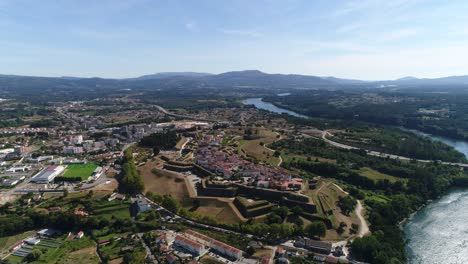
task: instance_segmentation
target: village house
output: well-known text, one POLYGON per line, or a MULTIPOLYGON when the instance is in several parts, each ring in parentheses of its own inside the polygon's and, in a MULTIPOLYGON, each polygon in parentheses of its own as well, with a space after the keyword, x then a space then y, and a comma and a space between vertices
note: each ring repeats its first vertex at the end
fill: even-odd
POLYGON ((79 231, 76 235, 75 237, 76 239, 80 239, 84 236, 84 232, 83 231, 79 231))

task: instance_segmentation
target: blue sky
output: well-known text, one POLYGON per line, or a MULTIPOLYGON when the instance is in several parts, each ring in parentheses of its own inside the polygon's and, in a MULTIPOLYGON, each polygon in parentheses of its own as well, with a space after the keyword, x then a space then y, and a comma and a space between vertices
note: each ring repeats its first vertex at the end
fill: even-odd
POLYGON ((132 77, 161 71, 193 71, 217 73, 234 70, 257 69, 270 73, 292 73, 372 80, 397 78, 405 76, 434 77, 453 75, 468 75, 468 0, 441 1, 403 0, 382 1, 370 0, 347 1, 319 0, 146 0, 40 0, 0 0, 0 73, 45 76, 69 76, 132 77))

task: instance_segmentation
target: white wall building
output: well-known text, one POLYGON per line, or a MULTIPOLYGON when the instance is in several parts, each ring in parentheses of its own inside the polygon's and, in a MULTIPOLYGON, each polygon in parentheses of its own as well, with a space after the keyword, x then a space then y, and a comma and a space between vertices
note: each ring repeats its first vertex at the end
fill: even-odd
POLYGON ((65 170, 65 167, 61 166, 50 166, 48 167, 37 174, 32 178, 31 182, 36 183, 42 184, 46 184, 52 181, 65 170))
POLYGON ((204 253, 205 249, 204 245, 202 245, 202 244, 189 239, 181 235, 177 235, 175 239, 174 244, 183 248, 197 255, 201 255, 204 253))

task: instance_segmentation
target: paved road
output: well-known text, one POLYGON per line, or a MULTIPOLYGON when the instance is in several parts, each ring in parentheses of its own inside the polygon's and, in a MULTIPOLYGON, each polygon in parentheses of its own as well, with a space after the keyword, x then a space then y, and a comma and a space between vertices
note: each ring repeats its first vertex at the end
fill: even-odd
MULTIPOLYGON (((388 153, 379 152, 365 149, 362 149, 366 151, 368 155, 386 158, 404 160, 414 160, 419 162, 426 163, 437 162, 433 160, 429 160, 413 159, 408 157, 390 154, 388 153)), ((353 149, 357 149, 355 150, 361 149, 363 148, 360 148, 340 143, 331 140, 326 137, 329 136, 333 136, 330 132, 326 131, 322 131, 322 135, 321 138, 326 142, 336 147, 350 150, 353 149)), ((468 168, 468 164, 462 163, 446 162, 440 161, 436 161, 442 164, 452 166, 464 167, 468 168)))
POLYGON ((146 251, 147 257, 150 256, 151 256, 152 261, 150 262, 154 263, 157 263, 156 259, 152 253, 150 248, 147 245, 143 238, 143 233, 137 233, 137 235, 140 239, 146 251))
POLYGON ((175 214, 167 209, 155 203, 144 195, 139 195, 143 198, 149 203, 158 208, 173 216, 174 220, 178 220, 190 225, 203 228, 212 230, 225 233, 241 236, 246 236, 250 238, 254 238, 260 240, 260 238, 254 236, 249 234, 241 233, 226 229, 218 227, 208 225, 196 222, 185 218, 179 215, 175 214))
POLYGON ((155 105, 158 110, 169 116, 177 117, 187 119, 198 121, 211 122, 224 122, 220 120, 218 120, 209 119, 194 117, 195 116, 183 115, 175 114, 168 111, 164 108, 158 105, 155 105))

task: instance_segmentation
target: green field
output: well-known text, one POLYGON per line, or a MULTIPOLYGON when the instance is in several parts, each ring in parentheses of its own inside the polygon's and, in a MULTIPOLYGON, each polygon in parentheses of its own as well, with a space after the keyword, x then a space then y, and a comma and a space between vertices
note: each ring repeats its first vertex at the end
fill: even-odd
MULTIPOLYGON (((63 260, 69 256, 72 252, 80 250, 86 248, 94 247, 95 245, 94 241, 87 237, 80 239, 75 239, 67 241, 66 242, 63 237, 60 239, 43 239, 39 244, 34 246, 34 249, 39 249, 42 253, 39 259, 30 263, 56 263, 60 260, 63 260), (56 247, 45 246, 48 245, 53 245, 56 247)), ((6 259, 9 263, 24 263, 24 258, 11 255, 6 259)), ((90 252, 87 252, 89 256, 90 252)), ((79 263, 78 261, 73 263, 79 263)))
POLYGON ((69 178, 76 178, 80 177, 82 181, 87 180, 98 166, 95 164, 71 164, 73 165, 68 165, 62 177, 69 178))
POLYGON ((92 210, 92 214, 101 216, 107 219, 111 219, 112 217, 121 218, 130 218, 130 206, 131 202, 129 201, 124 201, 122 202, 114 200, 115 201, 107 202, 107 201, 100 203, 94 204, 95 208, 92 210))
POLYGON ((377 171, 367 167, 363 167, 358 171, 360 175, 366 177, 375 181, 382 180, 388 180, 393 183, 394 182, 401 180, 401 179, 387 174, 381 173, 377 171))

